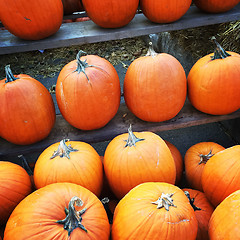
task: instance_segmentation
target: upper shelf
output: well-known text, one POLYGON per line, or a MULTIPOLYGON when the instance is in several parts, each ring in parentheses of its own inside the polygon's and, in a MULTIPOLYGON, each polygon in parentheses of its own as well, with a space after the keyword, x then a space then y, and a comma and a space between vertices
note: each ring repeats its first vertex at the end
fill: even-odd
POLYGON ((175 22, 167 24, 158 24, 150 22, 143 14, 136 14, 134 18, 127 26, 116 29, 107 29, 101 28, 91 21, 67 23, 62 24, 58 32, 52 36, 38 41, 32 41, 22 40, 12 35, 6 30, 0 30, 0 54, 8 54, 17 52, 21 52, 54 48, 77 45, 120 39, 129 38, 162 32, 191 28, 208 25, 217 24, 225 22, 236 21, 240 19, 240 3, 235 8, 227 12, 219 14, 211 14, 202 12, 194 6, 191 6, 187 13, 179 20, 175 22))

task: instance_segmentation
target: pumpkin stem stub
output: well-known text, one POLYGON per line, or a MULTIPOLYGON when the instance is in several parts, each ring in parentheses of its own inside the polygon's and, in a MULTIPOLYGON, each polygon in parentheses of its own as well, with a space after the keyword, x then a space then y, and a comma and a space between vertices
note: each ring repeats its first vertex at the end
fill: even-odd
POLYGON ((68 145, 68 147, 65 142, 70 140, 68 139, 64 139, 62 140, 61 140, 57 150, 55 151, 54 152, 50 159, 52 159, 58 156, 63 157, 68 157, 66 158, 70 159, 70 152, 75 152, 79 150, 75 149, 74 149, 70 146, 72 145, 68 145))
POLYGON ((194 204, 195 198, 191 198, 189 192, 188 191, 184 191, 184 192, 188 199, 191 205, 194 210, 194 211, 201 210, 202 210, 202 209, 198 207, 194 204))
POLYGON ((169 207, 172 206, 172 207, 176 207, 178 206, 174 205, 173 200, 171 197, 175 194, 174 193, 168 194, 162 193, 158 200, 154 202, 151 203, 157 205, 157 209, 163 208, 164 206, 165 210, 169 211, 169 207))
POLYGON ((232 56, 224 50, 221 45, 217 42, 215 37, 212 37, 211 40, 216 44, 216 48, 214 52, 214 56, 211 57, 211 60, 219 59, 223 59, 227 57, 232 56))
POLYGON ((5 83, 12 82, 18 79, 20 79, 15 77, 14 76, 10 68, 10 65, 6 65, 5 67, 6 77, 5 83))
POLYGON ((146 139, 140 139, 135 136, 132 131, 132 127, 130 124, 130 127, 128 129, 128 139, 123 141, 127 142, 126 143, 125 147, 129 147, 136 146, 136 144, 137 142, 145 140, 146 139))
POLYGON ((85 213, 87 209, 85 208, 77 212, 74 206, 75 204, 78 206, 83 206, 83 202, 79 197, 75 196, 70 200, 69 204, 68 209, 65 209, 66 217, 65 219, 56 221, 56 222, 64 225, 64 229, 68 231, 68 236, 70 236, 70 235, 74 229, 78 227, 87 232, 87 229, 82 225, 81 220, 82 222, 82 218, 81 216, 85 213))
POLYGON ((199 165, 203 163, 205 163, 206 165, 207 161, 215 154, 212 154, 212 148, 209 153, 205 155, 203 154, 199 154, 200 160, 198 164, 199 165))
POLYGON ((150 40, 149 44, 149 48, 147 53, 146 56, 150 56, 154 57, 158 55, 159 54, 155 52, 153 48, 153 44, 150 40))

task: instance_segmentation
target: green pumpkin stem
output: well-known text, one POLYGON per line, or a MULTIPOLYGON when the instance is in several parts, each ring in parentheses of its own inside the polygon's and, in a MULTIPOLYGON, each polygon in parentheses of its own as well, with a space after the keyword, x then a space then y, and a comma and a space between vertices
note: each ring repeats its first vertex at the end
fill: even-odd
POLYGON ((153 44, 150 40, 149 44, 149 48, 147 53, 146 56, 150 56, 154 57, 158 55, 158 52, 157 54, 153 48, 153 44))
POLYGON ((52 159, 58 156, 63 157, 68 157, 66 158, 70 159, 70 152, 74 152, 78 151, 77 149, 73 149, 71 146, 71 145, 66 146, 66 141, 69 141, 69 139, 64 139, 60 141, 59 145, 57 150, 55 151, 54 152, 50 159, 52 159))
POLYGON ((157 209, 163 208, 164 206, 165 210, 169 211, 170 206, 174 207, 178 207, 174 205, 172 197, 174 194, 175 193, 168 194, 162 193, 161 196, 157 201, 151 203, 157 205, 157 209))
POLYGON ((79 197, 75 196, 70 200, 69 204, 68 209, 65 208, 66 219, 56 221, 57 223, 62 224, 64 225, 64 229, 68 231, 68 236, 70 236, 70 235, 74 229, 78 228, 78 227, 86 232, 87 232, 87 230, 83 225, 81 222, 82 220, 82 216, 86 211, 88 209, 84 208, 80 211, 76 211, 75 206, 74 208, 75 203, 77 206, 83 206, 83 202, 79 197))
POLYGON ((145 140, 146 139, 140 139, 138 138, 133 134, 131 124, 130 127, 128 129, 128 139, 123 141, 127 142, 126 143, 125 147, 129 147, 136 146, 136 144, 137 142, 145 140))
POLYGON ((206 165, 207 161, 215 154, 212 154, 212 148, 209 153, 205 155, 203 154, 199 154, 200 160, 198 164, 199 165, 203 163, 205 163, 206 165))
POLYGON ((6 65, 5 67, 6 77, 5 83, 12 82, 18 79, 20 79, 15 77, 14 76, 10 68, 10 65, 6 65))
POLYGON ((188 191, 184 191, 184 192, 188 199, 190 203, 190 204, 194 210, 195 211, 202 210, 202 209, 198 207, 194 204, 195 198, 191 198, 189 192, 188 191))
POLYGON ((217 42, 215 37, 212 37, 211 40, 216 44, 216 48, 214 52, 214 56, 211 57, 212 60, 219 59, 223 59, 227 57, 232 56, 224 50, 221 45, 217 42))

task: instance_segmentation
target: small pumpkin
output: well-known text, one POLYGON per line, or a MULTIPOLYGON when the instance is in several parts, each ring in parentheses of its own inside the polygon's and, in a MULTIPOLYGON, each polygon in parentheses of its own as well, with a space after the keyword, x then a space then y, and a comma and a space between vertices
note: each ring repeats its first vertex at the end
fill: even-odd
POLYGON ((191 188, 201 191, 203 191, 202 184, 202 173, 206 163, 207 163, 210 158, 216 154, 216 153, 225 149, 224 147, 214 142, 201 142, 196 144, 195 144, 189 148, 186 152, 184 159, 185 171, 185 176, 188 183, 191 188))
POLYGON ((91 192, 85 188, 76 184, 70 183, 55 183, 37 190, 25 198, 13 211, 7 223, 4 234, 4 240, 11 240, 42 239, 46 240, 61 239, 65 240, 70 239, 74 240, 81 239, 87 239, 92 240, 96 239, 103 240, 109 240, 110 228, 106 212, 100 200, 91 192))
POLYGON ((100 128, 106 125, 116 114, 120 104, 120 84, 118 75, 115 69, 111 63, 105 59, 95 55, 80 56, 84 53, 80 50, 76 60, 72 61, 63 67, 58 77, 56 85, 56 98, 59 109, 65 120, 75 127, 84 130, 91 130, 100 128))
POLYGON ((6 78, 0 81, 0 100, 1 104, 0 113, 0 136, 10 142, 15 144, 24 145, 35 143, 47 137, 52 129, 54 125, 56 117, 54 104, 51 96, 47 89, 40 82, 26 74, 13 75, 9 65, 5 66, 6 74, 6 78))
POLYGON ((75 12, 79 12, 84 10, 82 5, 81 0, 62 0, 64 12, 64 16, 65 15, 71 14, 75 12))
POLYGON ((213 40, 216 44, 216 48, 214 53, 209 54, 199 59, 194 65, 190 71, 187 79, 188 85, 188 96, 190 101, 194 107, 198 110, 208 114, 216 115, 220 115, 229 114, 239 109, 240 107, 240 91, 235 90, 240 88, 240 54, 233 52, 226 52, 220 45, 214 37, 213 40))
POLYGON ((117 198, 121 199, 126 193, 139 184, 145 182, 158 182, 162 181, 174 184, 176 177, 176 169, 174 160, 170 151, 163 139, 157 135, 151 132, 132 132, 131 126, 129 126, 128 133, 117 135, 108 145, 105 151, 104 158, 104 170, 110 187, 117 198))
POLYGON ((112 240, 121 240, 134 239, 143 240, 147 239, 156 240, 195 240, 197 235, 198 225, 194 211, 183 191, 174 185, 162 182, 149 182, 138 185, 134 188, 121 199, 115 209, 112 228, 112 240))
POLYGON ((170 54, 165 53, 157 54, 153 49, 151 42, 147 55, 134 60, 130 65, 126 72, 123 89, 125 102, 130 111, 139 118, 144 121, 159 122, 168 120, 174 117, 179 113, 183 106, 186 98, 187 90, 187 85, 185 72, 182 66, 178 60, 170 54))
POLYGON ((62 182, 68 182, 78 184, 88 189, 98 196, 100 195, 102 189, 103 179, 103 167, 102 163, 98 154, 92 146, 86 143, 78 141, 69 141, 65 139, 61 141, 50 146, 41 153, 36 162, 34 170, 34 180, 36 188, 41 188, 45 186, 53 183, 62 182))

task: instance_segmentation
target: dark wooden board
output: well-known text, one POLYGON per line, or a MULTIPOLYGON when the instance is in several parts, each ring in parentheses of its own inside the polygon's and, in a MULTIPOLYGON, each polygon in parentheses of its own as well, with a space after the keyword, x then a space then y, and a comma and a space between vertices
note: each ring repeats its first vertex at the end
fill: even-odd
POLYGON ((172 119, 164 122, 158 123, 145 122, 137 118, 129 111, 124 103, 121 104, 117 114, 106 126, 98 130, 84 131, 79 130, 73 127, 66 122, 61 115, 57 115, 56 123, 49 136, 41 142, 26 146, 21 146, 12 144, 0 138, 0 160, 11 156, 16 156, 19 154, 26 154, 41 151, 50 145, 65 138, 72 140, 78 140, 90 143, 100 142, 112 139, 119 134, 126 133, 130 124, 132 124, 133 131, 151 131, 156 133, 163 131, 171 130, 209 123, 226 120, 240 118, 240 110, 228 115, 216 116, 205 114, 196 110, 187 100, 185 105, 178 115, 172 119))
POLYGON ((191 6, 187 13, 178 21, 168 24, 156 24, 151 22, 142 14, 137 14, 131 22, 127 26, 116 29, 104 29, 99 27, 91 21, 82 22, 64 23, 56 34, 42 40, 36 41, 30 41, 22 40, 12 35, 6 30, 0 30, 0 54, 7 54, 11 53, 45 49, 76 45, 120 39, 129 38, 167 31, 177 30, 191 28, 208 25, 216 24, 238 20, 240 19, 240 3, 235 8, 225 13, 217 14, 213 14, 203 13, 194 6, 191 6))

